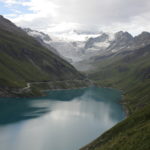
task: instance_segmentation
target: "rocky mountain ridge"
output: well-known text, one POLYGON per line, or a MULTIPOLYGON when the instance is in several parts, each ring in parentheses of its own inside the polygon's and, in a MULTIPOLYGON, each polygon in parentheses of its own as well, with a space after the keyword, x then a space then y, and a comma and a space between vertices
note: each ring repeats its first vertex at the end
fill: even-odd
MULTIPOLYGON (((54 52, 62 57, 71 63, 74 64, 78 63, 78 62, 93 58, 93 57, 102 56, 112 55, 124 51, 133 50, 147 45, 150 44, 150 33, 148 32, 143 32, 140 34, 134 37, 129 33, 127 32, 120 31, 116 33, 105 33, 103 32, 99 33, 99 36, 95 37, 88 38, 87 40, 83 41, 73 41, 75 42, 67 41, 63 41, 57 40, 59 41, 49 38, 51 37, 47 38, 48 35, 41 32, 36 31, 29 29, 31 30, 26 30, 27 33, 40 41, 42 41, 43 45, 47 47, 54 48, 53 51, 54 52), (46 40, 44 40, 43 35, 47 36, 46 37, 46 40)), ((82 34, 81 32, 79 35, 82 34)))

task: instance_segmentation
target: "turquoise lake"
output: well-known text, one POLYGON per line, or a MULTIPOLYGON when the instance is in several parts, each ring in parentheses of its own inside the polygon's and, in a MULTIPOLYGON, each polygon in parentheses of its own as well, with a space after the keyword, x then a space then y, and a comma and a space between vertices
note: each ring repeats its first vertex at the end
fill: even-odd
POLYGON ((99 136, 104 132, 125 118, 125 114, 122 105, 120 104, 121 100, 121 92, 114 89, 102 88, 91 87, 89 88, 70 90, 65 90, 49 91, 48 96, 40 98, 4 98, 0 98, 0 150, 77 150, 90 142, 99 136))

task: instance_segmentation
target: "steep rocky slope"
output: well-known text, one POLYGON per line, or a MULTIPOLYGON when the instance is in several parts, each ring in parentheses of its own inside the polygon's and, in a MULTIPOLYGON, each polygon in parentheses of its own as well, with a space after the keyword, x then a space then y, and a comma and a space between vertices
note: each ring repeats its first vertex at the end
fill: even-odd
POLYGON ((39 42, 30 36, 27 35, 24 31, 8 20, 0 16, 0 71, 0 88, 21 87, 25 87, 27 82, 42 81, 60 81, 76 79, 83 79, 83 75, 82 75, 72 66, 67 62, 61 58, 57 55, 50 51, 46 48, 39 42))
POLYGON ((49 35, 42 32, 36 31, 37 30, 32 30, 29 28, 24 28, 23 30, 29 35, 33 37, 39 42, 42 44, 40 45, 42 45, 57 55, 60 56, 59 52, 54 48, 52 47, 50 43, 51 43, 52 40, 50 36, 49 35))

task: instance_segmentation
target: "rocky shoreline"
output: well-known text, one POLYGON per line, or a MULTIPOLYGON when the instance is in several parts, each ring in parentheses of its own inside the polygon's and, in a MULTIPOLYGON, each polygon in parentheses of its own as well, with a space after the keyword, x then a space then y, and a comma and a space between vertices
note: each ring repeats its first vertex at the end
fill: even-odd
POLYGON ((15 97, 13 98, 26 97, 39 97, 47 95, 45 93, 45 92, 51 90, 67 90, 74 89, 85 88, 91 86, 91 82, 86 80, 73 80, 69 81, 63 81, 47 82, 41 82, 27 83, 27 87, 21 88, 0 88, 0 98, 10 98, 15 97), (30 83, 30 87, 29 85, 30 83))

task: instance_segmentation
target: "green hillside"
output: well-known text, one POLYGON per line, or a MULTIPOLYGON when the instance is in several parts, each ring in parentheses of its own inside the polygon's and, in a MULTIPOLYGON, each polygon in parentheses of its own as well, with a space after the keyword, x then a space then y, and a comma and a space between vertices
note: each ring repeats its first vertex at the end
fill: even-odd
POLYGON ((112 87, 117 88, 123 90, 124 94, 123 103, 128 110, 128 118, 123 121, 105 133, 93 142, 81 150, 136 150, 149 150, 150 148, 150 90, 150 46, 146 46, 146 47, 135 50, 134 51, 122 52, 119 54, 108 57, 104 59, 100 59, 93 62, 92 66, 97 66, 94 71, 89 71, 88 73, 90 78, 94 80, 95 84, 99 86, 112 87))
POLYGON ((106 132, 105 133, 90 144, 80 150, 149 150, 150 148, 150 142, 149 144, 150 138, 150 105, 132 115, 106 132))
POLYGON ((118 88, 123 90, 125 95, 125 101, 124 101, 127 105, 130 111, 131 112, 132 112, 147 104, 149 104, 150 102, 149 97, 150 99, 150 59, 149 61, 150 55, 150 46, 146 46, 146 47, 132 51, 129 51, 125 53, 123 52, 117 55, 110 57, 107 58, 107 59, 95 62, 97 67, 97 69, 89 74, 90 78, 94 79, 97 84, 102 86, 113 87, 118 88))
POLYGON ((76 79, 83 79, 83 76, 72 66, 61 58, 42 46, 42 45, 33 38, 29 36, 23 31, 8 20, 4 18, 1 15, 0 20, 0 88, 7 87, 25 87, 27 82, 42 81, 60 81, 76 79))

